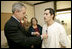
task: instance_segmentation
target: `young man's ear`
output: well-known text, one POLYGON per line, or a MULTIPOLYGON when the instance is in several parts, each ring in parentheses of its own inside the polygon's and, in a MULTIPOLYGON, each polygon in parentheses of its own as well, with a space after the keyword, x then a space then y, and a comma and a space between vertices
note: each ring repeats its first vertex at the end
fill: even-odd
POLYGON ((52 13, 51 17, 53 18, 54 16, 52 13))

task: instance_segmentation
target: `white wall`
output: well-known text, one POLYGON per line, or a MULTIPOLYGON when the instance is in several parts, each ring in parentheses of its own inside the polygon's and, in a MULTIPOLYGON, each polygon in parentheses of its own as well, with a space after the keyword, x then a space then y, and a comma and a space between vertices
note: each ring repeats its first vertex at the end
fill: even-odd
POLYGON ((66 25, 63 25, 68 35, 72 34, 71 33, 71 10, 67 11, 65 11, 57 12, 56 20, 57 19, 61 22, 63 20, 65 24, 66 25))
POLYGON ((27 17, 29 22, 30 22, 32 17, 34 17, 34 6, 28 4, 24 4, 26 7, 27 8, 26 11, 28 17, 27 17))
POLYGON ((12 13, 12 5, 17 2, 19 1, 1 1, 1 13, 12 13))
POLYGON ((7 41, 5 35, 4 36, 4 31, 1 31, 1 48, 4 48, 8 47, 7 41))
POLYGON ((44 12, 45 8, 49 8, 49 7, 54 9, 54 2, 52 1, 50 2, 49 2, 41 4, 35 5, 35 17, 37 18, 38 22, 42 27, 44 23, 44 19, 43 15, 44 17, 44 12))

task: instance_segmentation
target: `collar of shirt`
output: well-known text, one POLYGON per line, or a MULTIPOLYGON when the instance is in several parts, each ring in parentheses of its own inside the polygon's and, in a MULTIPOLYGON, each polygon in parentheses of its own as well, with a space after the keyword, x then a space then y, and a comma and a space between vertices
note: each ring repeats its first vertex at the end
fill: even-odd
POLYGON ((13 15, 12 17, 15 18, 19 23, 20 21, 13 15))

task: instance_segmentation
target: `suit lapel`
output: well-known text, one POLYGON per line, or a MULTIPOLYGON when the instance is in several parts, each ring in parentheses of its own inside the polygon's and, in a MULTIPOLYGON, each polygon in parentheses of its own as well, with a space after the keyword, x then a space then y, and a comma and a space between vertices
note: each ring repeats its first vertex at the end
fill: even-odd
POLYGON ((26 30, 21 26, 23 25, 20 24, 18 25, 20 30, 23 32, 26 30))
POLYGON ((12 21, 16 23, 18 26, 20 30, 24 32, 24 29, 20 23, 21 22, 18 22, 15 18, 11 17, 12 21))

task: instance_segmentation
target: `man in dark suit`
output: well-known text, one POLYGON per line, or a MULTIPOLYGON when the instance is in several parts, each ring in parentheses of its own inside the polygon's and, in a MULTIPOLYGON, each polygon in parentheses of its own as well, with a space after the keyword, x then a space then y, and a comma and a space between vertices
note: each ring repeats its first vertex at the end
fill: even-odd
MULTIPOLYGON (((11 16, 11 17, 7 22, 5 25, 4 29, 5 35, 7 39, 9 47, 10 48, 30 48, 32 44, 33 45, 36 44, 37 45, 41 43, 41 37, 43 39, 48 37, 46 36, 48 35, 44 34, 39 37, 31 37, 27 36, 27 33, 26 33, 24 28, 21 26, 20 21, 25 15, 26 11, 26 6, 25 8, 24 4, 20 3, 16 3, 14 4, 13 4, 12 8, 13 16, 11 16)), ((28 34, 29 34, 29 33, 28 32, 28 34)))

